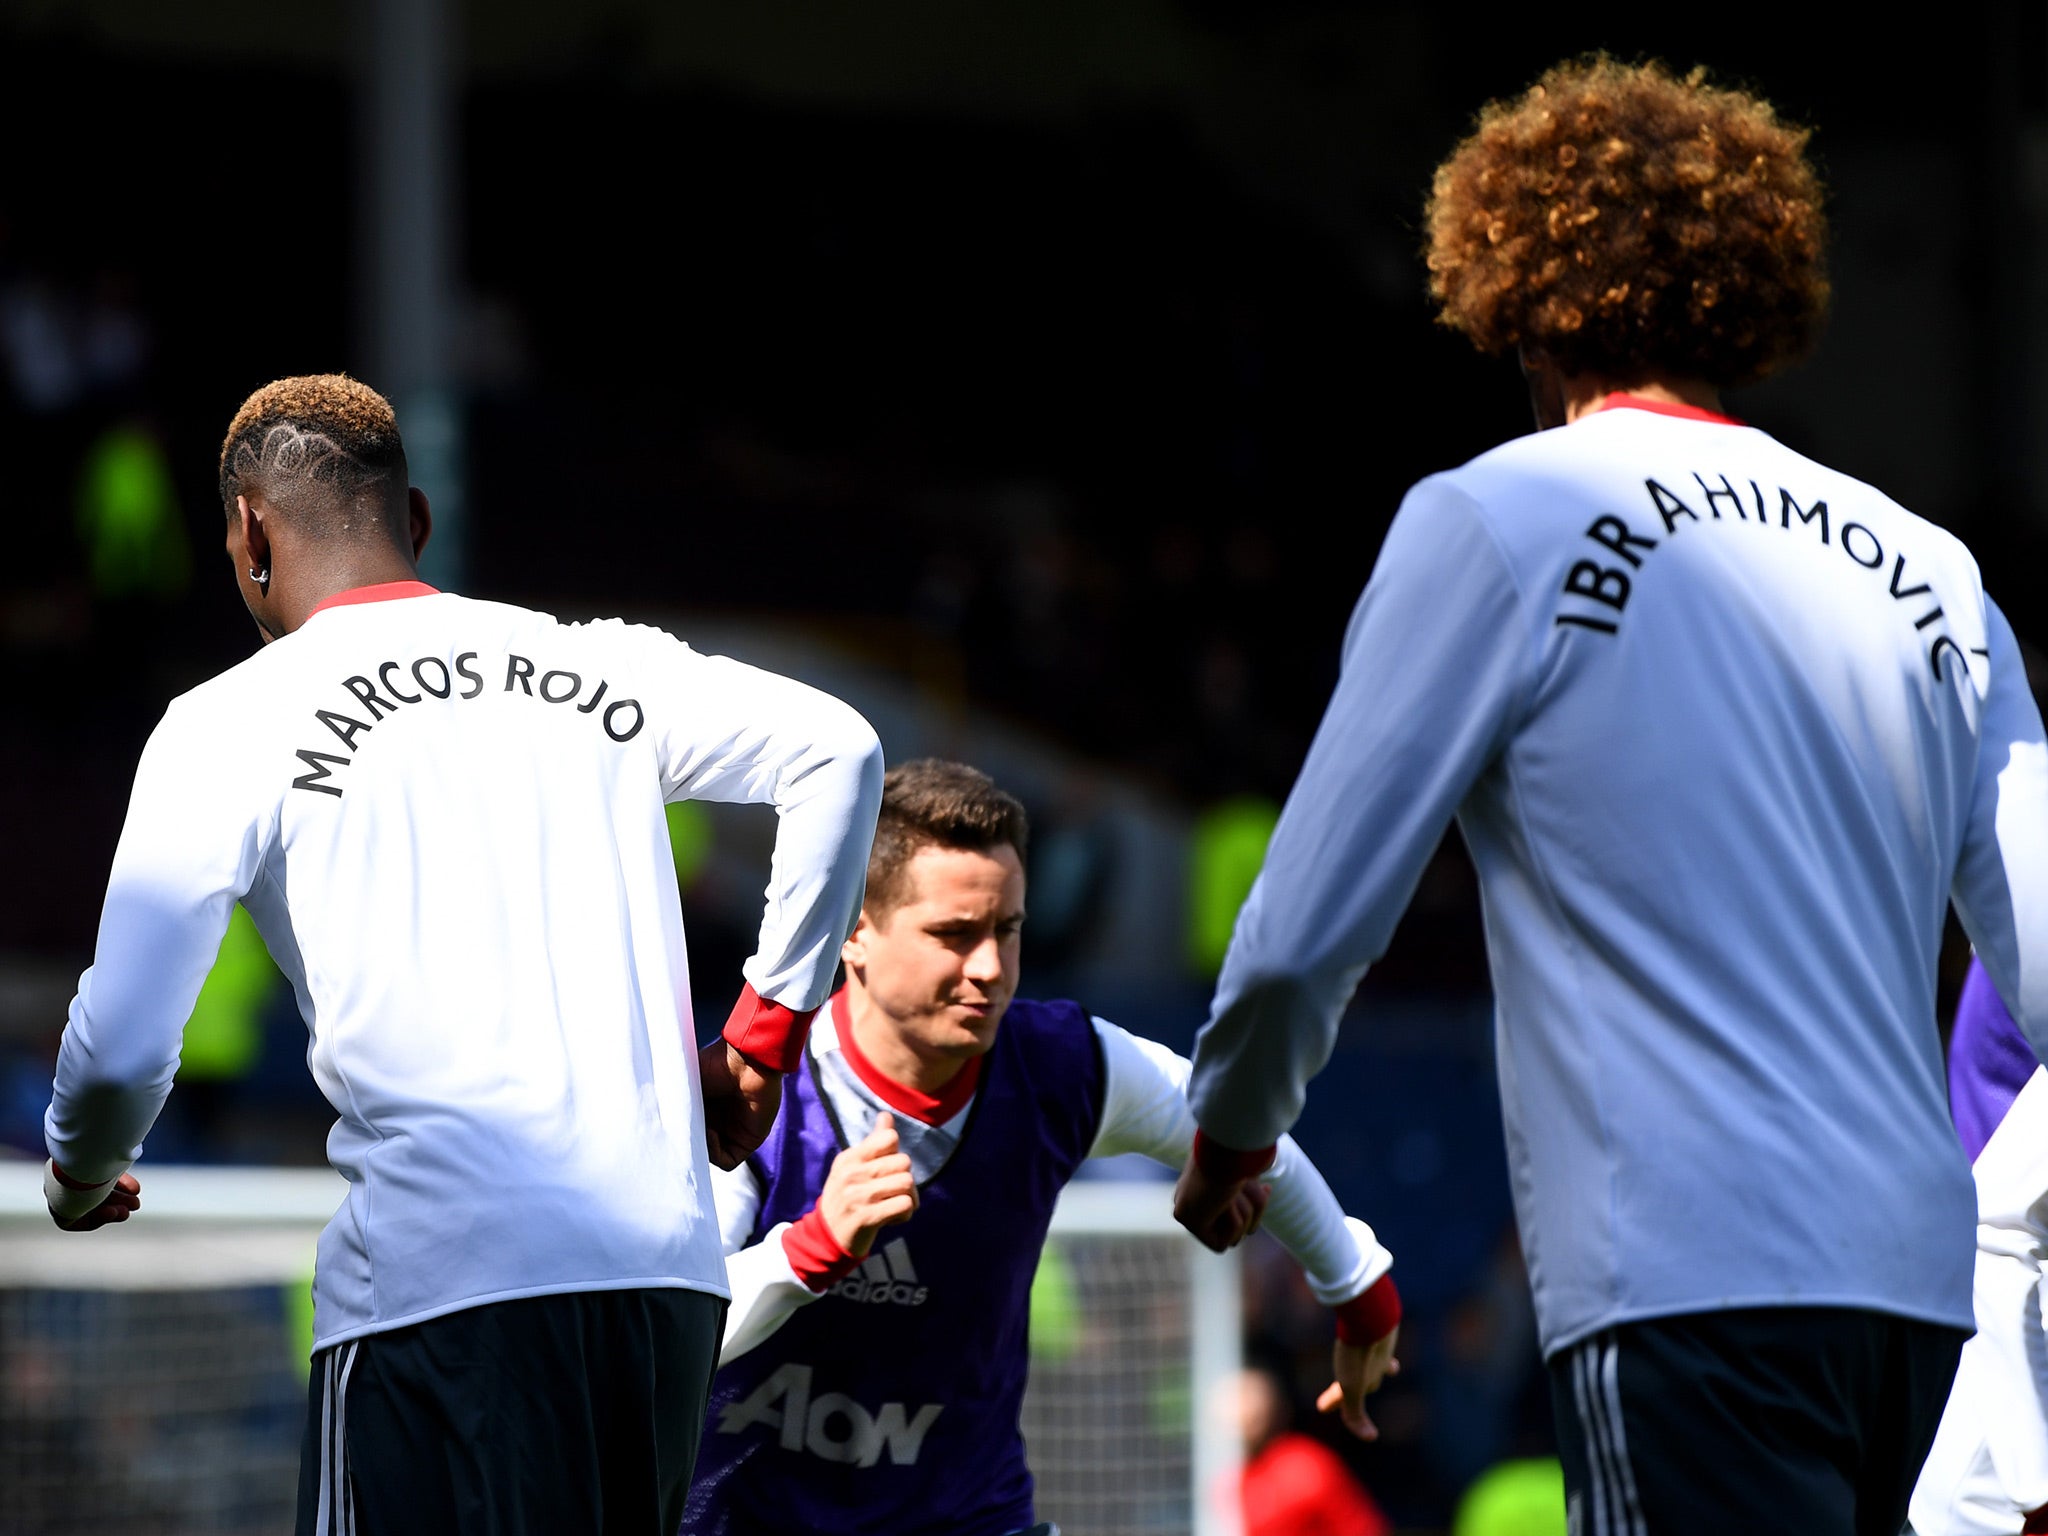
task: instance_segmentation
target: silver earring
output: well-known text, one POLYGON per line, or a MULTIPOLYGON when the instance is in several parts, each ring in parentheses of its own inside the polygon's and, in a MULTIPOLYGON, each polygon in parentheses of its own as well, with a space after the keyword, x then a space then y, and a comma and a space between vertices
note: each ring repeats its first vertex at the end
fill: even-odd
POLYGON ((267 566, 260 571, 252 566, 248 573, 252 581, 258 586, 260 591, 266 596, 271 577, 267 566))

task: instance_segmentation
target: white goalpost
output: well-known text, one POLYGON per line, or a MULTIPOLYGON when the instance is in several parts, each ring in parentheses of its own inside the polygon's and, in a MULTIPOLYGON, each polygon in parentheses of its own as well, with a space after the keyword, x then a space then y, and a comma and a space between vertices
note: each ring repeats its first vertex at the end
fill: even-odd
MULTIPOLYGON (((145 1207, 131 1222, 83 1235, 57 1232, 43 1207, 36 1164, 0 1164, 0 1529, 52 1536, 134 1530, 165 1536, 267 1536, 292 1527, 310 1325, 308 1288, 317 1234, 342 1197, 341 1179, 328 1170, 141 1166, 145 1207)), ((1209 1254, 1172 1223, 1167 1185, 1083 1180, 1063 1193, 1033 1301, 1033 1365, 1023 1418, 1042 1519, 1057 1520, 1069 1536, 1238 1536, 1232 1500, 1238 1455, 1230 1417, 1215 1410, 1219 1386, 1242 1362, 1238 1256, 1209 1254)))
POLYGON ((1217 1399, 1226 1379, 1242 1366, 1242 1286, 1239 1254, 1212 1255, 1171 1218, 1171 1186, 1160 1182, 1079 1181, 1062 1192, 1034 1296, 1032 1373, 1022 1415, 1028 1459, 1037 1480, 1038 1516, 1058 1522, 1067 1536, 1238 1535, 1234 1478, 1241 1459, 1234 1418, 1217 1399), (1066 1286, 1072 1316, 1046 1298, 1066 1286))

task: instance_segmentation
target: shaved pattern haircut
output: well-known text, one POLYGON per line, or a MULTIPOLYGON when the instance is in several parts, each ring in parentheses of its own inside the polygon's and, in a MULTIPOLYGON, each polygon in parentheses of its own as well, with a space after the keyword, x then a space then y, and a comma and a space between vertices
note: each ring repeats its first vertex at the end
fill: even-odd
POLYGON ((1742 91, 1709 86, 1701 69, 1679 78, 1660 63, 1629 65, 1598 55, 1552 67, 1519 99, 1495 101, 1480 110, 1475 129, 1437 169, 1426 211, 1428 284, 1442 323, 1465 334, 1483 353, 1540 348, 1569 375, 1593 373, 1627 384, 1657 376, 1697 378, 1723 388, 1756 382, 1802 356, 1819 337, 1829 301, 1821 184, 1805 153, 1810 130, 1781 122, 1770 103, 1742 91))
POLYGON ((347 376, 336 374, 280 379, 256 391, 239 407, 220 450, 220 489, 225 510, 232 516, 238 496, 258 494, 290 515, 303 514, 316 518, 320 532, 351 538, 387 537, 403 529, 409 474, 392 407, 378 392, 347 376))
POLYGON ((895 766, 885 775, 882 801, 867 876, 864 905, 871 916, 888 914, 908 897, 907 867, 917 852, 929 846, 986 853, 1006 844, 1023 860, 1028 846, 1028 817, 1022 802, 998 787, 988 775, 966 764, 926 757, 895 766))

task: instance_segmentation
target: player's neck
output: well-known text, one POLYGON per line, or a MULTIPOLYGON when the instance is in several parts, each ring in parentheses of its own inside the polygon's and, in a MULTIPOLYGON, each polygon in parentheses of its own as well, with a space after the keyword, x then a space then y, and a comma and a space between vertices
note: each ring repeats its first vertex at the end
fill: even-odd
POLYGON ((871 1068, 895 1084, 922 1095, 938 1098, 973 1058, 922 1054, 896 1029, 880 1007, 855 978, 849 977, 846 988, 847 1022, 857 1052, 871 1068))
POLYGON ((1566 380, 1565 385, 1566 421, 1575 421, 1600 409, 1611 395, 1620 394, 1660 404, 1684 406, 1718 415, 1726 414, 1717 388, 1703 381, 1686 379, 1658 379, 1622 385, 1596 376, 1585 380, 1566 380))
POLYGON ((285 624, 280 633, 291 633, 304 624, 318 607, 340 594, 361 588, 419 580, 416 564, 394 546, 338 552, 301 563, 297 560, 277 572, 273 597, 285 624))
POLYGON ((1545 351, 1524 348, 1519 357, 1539 430, 1572 423, 1599 410, 1611 395, 1623 394, 1653 403, 1682 406, 1724 416, 1718 388, 1705 380, 1665 375, 1625 380, 1597 372, 1565 373, 1545 351))

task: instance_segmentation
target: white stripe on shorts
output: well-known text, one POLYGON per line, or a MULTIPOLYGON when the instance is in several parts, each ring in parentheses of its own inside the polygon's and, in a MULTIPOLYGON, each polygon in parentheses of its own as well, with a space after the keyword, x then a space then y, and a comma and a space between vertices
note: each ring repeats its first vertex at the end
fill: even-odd
POLYGON ((1618 1342, 1611 1335, 1606 1345, 1601 1374, 1602 1393, 1609 1417, 1613 1457, 1620 1474, 1620 1494, 1625 1507, 1625 1516, 1631 1536, 1646 1536, 1647 1530, 1628 1453, 1622 1409, 1618 1386, 1618 1342))
POLYGON ((1596 1337, 1575 1349, 1571 1362, 1575 1403, 1587 1449, 1594 1528, 1593 1536, 1648 1536, 1625 1443, 1618 1386, 1618 1348, 1612 1337, 1596 1337))
POLYGON ((348 1474, 346 1438, 346 1391, 360 1341, 354 1341, 327 1351, 322 1358, 323 1388, 320 1435, 320 1461, 315 1536, 354 1536, 355 1526, 351 1481, 348 1474))
POLYGON ((318 1492, 314 1536, 334 1536, 330 1520, 330 1491, 332 1483, 331 1432, 334 1402, 335 1350, 328 1350, 321 1358, 322 1382, 318 1492))
POLYGON ((346 1346, 347 1356, 341 1367, 336 1392, 336 1460, 339 1507, 338 1529, 342 1536, 355 1536, 356 1524, 346 1438, 346 1396, 349 1380, 359 1347, 359 1341, 352 1341, 346 1346))

